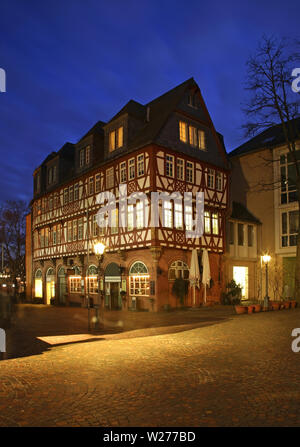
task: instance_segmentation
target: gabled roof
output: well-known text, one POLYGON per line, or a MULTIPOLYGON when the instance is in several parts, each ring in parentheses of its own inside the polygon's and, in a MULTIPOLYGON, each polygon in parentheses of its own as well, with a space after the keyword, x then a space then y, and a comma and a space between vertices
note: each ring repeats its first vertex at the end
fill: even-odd
POLYGON ((79 142, 86 138, 86 137, 95 133, 98 133, 103 134, 103 127, 106 123, 102 121, 98 121, 84 136, 80 138, 79 142))
MULTIPOLYGON (((277 145, 285 143, 284 132, 283 134, 282 124, 278 124, 265 130, 232 151, 227 155, 230 157, 238 156, 246 154, 261 149, 267 148, 271 148, 277 145)), ((292 121, 297 127, 300 131, 300 117, 292 121)))
POLYGON ((232 201, 232 210, 230 218, 238 220, 251 222, 254 223, 259 224, 261 223, 244 205, 239 202, 232 201))
POLYGON ((131 99, 120 111, 109 120, 109 124, 110 123, 115 120, 121 116, 125 114, 136 117, 136 118, 144 120, 146 116, 146 107, 139 103, 131 99))
POLYGON ((146 104, 145 108, 149 107, 149 119, 135 137, 129 146, 129 149, 148 144, 154 141, 161 129, 164 125, 171 112, 175 110, 183 95, 187 87, 196 84, 193 78, 191 78, 186 81, 153 100, 146 104))

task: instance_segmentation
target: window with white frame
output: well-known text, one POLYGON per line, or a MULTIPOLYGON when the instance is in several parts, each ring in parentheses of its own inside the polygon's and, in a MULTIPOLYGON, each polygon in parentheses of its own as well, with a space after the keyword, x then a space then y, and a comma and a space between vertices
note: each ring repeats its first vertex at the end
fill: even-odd
POLYGON ((166 176, 173 177, 174 177, 174 157, 170 155, 166 155, 166 176))
POLYGON ((218 213, 213 213, 211 214, 212 224, 212 233, 216 235, 219 234, 219 228, 218 213))
POLYGON ((297 241, 299 226, 299 214, 298 210, 294 210, 296 211, 283 212, 281 216, 281 247, 297 246, 297 241))
POLYGON ((178 180, 184 180, 184 160, 179 158, 177 158, 176 163, 176 175, 178 180))
POLYGON ((70 276, 69 279, 70 293, 81 293, 81 276, 70 276))
POLYGON ((168 273, 168 278, 170 281, 174 280, 178 278, 187 279, 189 278, 189 269, 188 265, 184 262, 179 260, 174 262, 173 262, 169 268, 168 273))
POLYGON ((90 177, 89 180, 89 195, 95 194, 94 193, 94 177, 90 177))
POLYGON ((77 219, 73 220, 73 241, 76 241, 77 239, 77 219))
POLYGON ((89 293, 94 294, 98 293, 98 271, 96 266, 92 265, 91 265, 88 270, 88 285, 89 293))
POLYGON ((120 162, 120 183, 125 183, 127 180, 127 171, 126 162, 122 162, 121 164, 120 162))
POLYGON ((134 207, 131 203, 127 208, 127 230, 129 231, 133 230, 134 224, 134 207))
POLYGON ((183 208, 182 203, 179 203, 175 201, 174 206, 174 210, 175 228, 178 229, 183 229, 183 208))
POLYGON ((223 187, 223 174, 220 172, 216 172, 215 181, 216 185, 216 189, 219 191, 222 191, 223 187))
POLYGON ((95 191, 96 193, 100 192, 100 174, 96 174, 95 177, 95 191))
POLYGON ((79 218, 78 221, 78 240, 82 240, 83 238, 83 218, 79 218))
POLYGON ((193 207, 190 205, 186 205, 185 208, 185 217, 184 215, 185 220, 185 224, 186 230, 191 231, 192 231, 193 224, 192 219, 193 221, 193 207))
POLYGON ((137 229, 140 229, 144 227, 144 201, 140 200, 139 200, 136 205, 136 225, 137 229))
POLYGON ((207 174, 207 184, 208 188, 210 188, 214 189, 215 185, 215 170, 210 168, 209 167, 207 174))
POLYGON ((211 233, 211 226, 210 217, 210 213, 209 211, 205 211, 204 214, 204 232, 208 234, 211 233))
POLYGON ((144 154, 141 154, 137 156, 137 175, 138 177, 144 175, 144 154))
MULTIPOLYGON (((297 179, 296 167, 291 153, 290 153, 280 155, 280 166, 281 188, 281 204, 285 204, 294 202, 298 200, 297 191, 297 183, 296 179, 297 179)), ((300 150, 296 150, 294 153, 299 166, 300 154, 300 150)))
POLYGON ((193 183, 194 181, 194 164, 192 162, 188 162, 187 160, 186 165, 186 181, 190 183, 193 183))
POLYGON ((128 177, 130 181, 131 180, 135 178, 135 159, 133 158, 128 161, 128 168, 129 172, 128 175, 129 173, 128 177))
POLYGON ((150 293, 150 280, 149 282, 150 277, 146 266, 143 262, 137 261, 131 267, 129 272, 130 286, 129 290, 131 296, 148 296, 150 293))
POLYGON ((74 195, 73 195, 74 193, 73 186, 70 186, 69 189, 69 203, 73 202, 74 195))
POLYGON ((172 210, 172 203, 173 202, 164 200, 163 203, 163 226, 168 228, 172 228, 173 227, 172 210))
POLYGON ((114 168, 112 167, 106 170, 106 188, 112 188, 114 185, 114 168))
POLYGON ((74 201, 77 201, 79 198, 79 185, 78 183, 74 185, 74 201))

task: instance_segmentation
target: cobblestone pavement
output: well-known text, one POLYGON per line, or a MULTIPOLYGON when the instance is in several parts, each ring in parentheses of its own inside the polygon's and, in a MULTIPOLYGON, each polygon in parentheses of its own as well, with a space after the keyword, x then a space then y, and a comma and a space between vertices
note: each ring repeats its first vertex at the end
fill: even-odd
MULTIPOLYGON (((300 309, 283 310, 249 315, 225 315, 222 309, 212 309, 204 312, 196 311, 185 314, 189 322, 183 326, 182 317, 178 316, 169 325, 159 326, 159 316, 148 314, 149 321, 157 319, 157 325, 149 328, 140 328, 129 337, 122 333, 102 333, 89 340, 78 342, 79 332, 71 332, 76 342, 72 342, 71 334, 65 344, 52 343, 47 350, 41 349, 40 354, 8 359, 0 362, 0 426, 155 426, 300 426, 300 353, 294 353, 291 349, 291 331, 300 325, 300 309)), ((58 337, 57 331, 44 328, 41 337, 58 337)), ((33 332, 33 323, 29 316, 27 320, 33 332)), ((36 322, 38 332, 40 322, 36 322)))

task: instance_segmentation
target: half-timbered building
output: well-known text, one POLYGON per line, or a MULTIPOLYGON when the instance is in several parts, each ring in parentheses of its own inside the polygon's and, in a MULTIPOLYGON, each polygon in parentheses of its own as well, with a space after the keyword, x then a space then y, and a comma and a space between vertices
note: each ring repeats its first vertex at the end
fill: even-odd
MULTIPOLYGON (((225 219, 228 207, 229 177, 229 167, 222 137, 215 129, 198 86, 192 78, 145 105, 131 100, 107 123, 100 121, 75 144, 67 143, 58 151, 50 154, 34 173, 34 196, 31 204, 32 210, 27 222, 27 293, 47 304, 54 303, 87 305, 87 296, 102 301, 101 305, 111 309, 124 308, 129 309, 160 310, 167 306, 173 307, 179 304, 172 292, 172 286, 176 277, 188 278, 192 249, 197 248, 200 259, 203 247, 208 249, 212 281, 207 291, 207 301, 219 301, 224 282, 223 273, 223 255, 225 248, 225 219), (159 225, 153 228, 145 218, 144 202, 140 200, 127 205, 127 224, 124 228, 119 225, 118 213, 119 187, 122 183, 127 186, 127 195, 142 191, 149 199, 152 192, 193 192, 193 198, 198 191, 204 192, 204 232, 202 237, 186 238, 186 230, 191 227, 195 212, 194 202, 189 207, 171 200, 160 203, 159 225), (114 193, 118 207, 112 215, 113 225, 100 228, 97 222, 97 213, 100 206, 97 202, 97 196, 104 191, 114 193), (95 242, 100 240, 106 247, 101 266, 93 250, 95 242)), ((196 292, 196 306, 203 301, 203 292, 201 286, 196 292)), ((188 293, 186 305, 192 305, 192 294, 188 293)))

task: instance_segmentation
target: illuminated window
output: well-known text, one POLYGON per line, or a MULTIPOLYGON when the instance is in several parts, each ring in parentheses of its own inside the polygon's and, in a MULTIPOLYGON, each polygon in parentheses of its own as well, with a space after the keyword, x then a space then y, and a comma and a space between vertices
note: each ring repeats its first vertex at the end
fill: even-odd
POLYGON ((186 205, 185 208, 185 217, 184 215, 185 220, 185 224, 186 230, 191 231, 192 231, 192 225, 193 213, 193 209, 191 205, 186 205))
POLYGON ((190 145, 194 146, 195 148, 197 145, 197 129, 195 127, 191 126, 189 126, 189 141, 190 145))
POLYGON ((136 223, 137 229, 140 229, 144 227, 144 202, 140 200, 140 201, 137 202, 136 209, 136 223))
POLYGON ((123 146, 123 126, 122 126, 117 129, 110 132, 109 135, 109 150, 110 152, 114 150, 123 146))
POLYGON ((183 211, 182 203, 178 203, 176 201, 174 205, 175 223, 175 228, 178 229, 183 229, 183 222, 182 209, 183 211))
POLYGON ((183 122, 184 121, 179 121, 179 133, 180 139, 181 141, 186 143, 187 141, 187 123, 183 122))
POLYGON ((69 279, 70 293, 81 293, 81 276, 70 276, 69 279))
POLYGON ((215 234, 219 234, 218 216, 218 214, 216 213, 212 213, 212 233, 215 234))
POLYGON ((134 209, 133 205, 128 205, 127 212, 128 210, 127 223, 127 227, 128 231, 131 231, 133 229, 134 225, 134 209))
POLYGON ((129 273, 130 283, 130 295, 141 296, 148 296, 150 292, 150 288, 149 279, 150 277, 148 273, 148 270, 145 264, 137 260, 132 266, 129 273))
POLYGON ((94 294, 98 293, 98 274, 97 267, 92 265, 92 266, 89 267, 88 274, 88 282, 87 286, 88 290, 89 293, 94 294))
POLYGON ((115 234, 118 233, 118 209, 116 208, 112 210, 111 217, 111 234, 115 234))
POLYGON ((171 201, 163 201, 163 226, 170 228, 172 228, 173 224, 172 213, 172 205, 171 201))
POLYGON ((42 272, 40 269, 36 271, 35 276, 35 297, 40 298, 44 297, 43 296, 43 285, 42 276, 42 272))
POLYGON ((204 214, 204 229, 205 233, 211 233, 210 220, 210 213, 207 211, 205 211, 204 214))
POLYGON ((199 149, 205 150, 204 149, 206 148, 205 137, 205 132, 201 130, 198 130, 198 145, 199 149))

